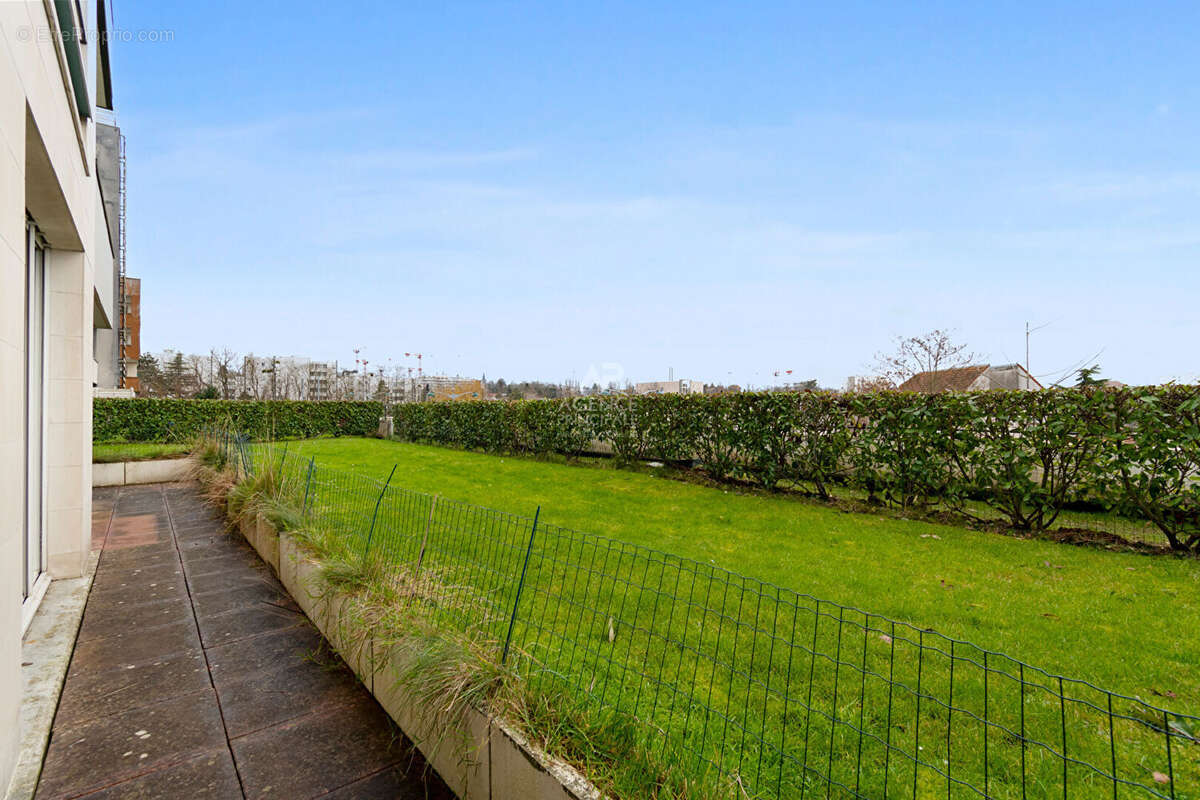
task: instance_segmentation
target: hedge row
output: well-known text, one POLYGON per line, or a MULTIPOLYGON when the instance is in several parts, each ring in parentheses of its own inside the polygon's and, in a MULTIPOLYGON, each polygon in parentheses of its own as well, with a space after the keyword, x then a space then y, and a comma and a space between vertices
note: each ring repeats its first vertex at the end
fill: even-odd
POLYGON ((751 479, 770 489, 785 481, 809 486, 814 494, 827 499, 830 485, 843 482, 866 490, 872 500, 903 508, 926 507, 938 502, 969 516, 969 500, 984 500, 1018 529, 1039 531, 1050 527, 1067 504, 1085 496, 1153 521, 1176 550, 1200 548, 1200 385, 928 395, 889 392, 859 395, 820 393, 746 393, 717 396, 668 395, 579 398, 566 400, 409 404, 396 407, 396 434, 403 438, 495 452, 579 453, 599 441, 624 461, 651 458, 695 462, 715 479, 751 479))
POLYGON ((243 401, 138 398, 134 399, 105 399, 95 399, 93 406, 93 440, 97 442, 129 441, 144 442, 188 441, 207 426, 228 426, 259 439, 338 435, 361 436, 375 434, 383 406, 377 402, 243 401))
MULTIPOLYGON (((969 516, 973 500, 983 500, 1019 529, 1039 531, 1051 526, 1066 505, 1084 496, 1155 523, 1176 550, 1200 550, 1200 385, 1159 387, 924 395, 891 392, 857 395, 822 393, 745 393, 716 396, 662 395, 576 398, 563 400, 405 404, 394 407, 396 434, 402 438, 486 451, 540 454, 585 452, 600 443, 621 460, 657 459, 694 462, 714 478, 752 480, 769 489, 783 483, 797 484, 826 499, 834 483, 862 487, 872 500, 907 509, 942 504, 969 516)), ((259 439, 327 435, 373 435, 384 408, 380 403, 142 399, 98 399, 93 406, 95 441, 185 441, 207 425, 229 426, 259 439)))

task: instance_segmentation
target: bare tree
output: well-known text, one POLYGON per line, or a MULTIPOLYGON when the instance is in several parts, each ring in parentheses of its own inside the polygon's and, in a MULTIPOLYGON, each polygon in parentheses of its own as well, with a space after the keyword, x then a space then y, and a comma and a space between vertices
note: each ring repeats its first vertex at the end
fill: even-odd
POLYGON ((896 388, 896 384, 888 377, 875 375, 871 376, 854 376, 848 379, 846 387, 847 393, 870 393, 893 390, 896 388))
POLYGON ((253 399, 263 399, 260 393, 260 378, 258 364, 259 360, 251 353, 245 356, 243 360, 242 375, 242 394, 253 399))
POLYGON ((881 352, 876 355, 873 370, 880 376, 898 385, 915 375, 925 373, 928 390, 936 390, 938 373, 973 364, 979 357, 968 349, 967 345, 954 342, 949 331, 937 329, 923 335, 895 338, 896 349, 891 353, 881 352))
POLYGON ((279 359, 276 363, 279 399, 299 400, 307 399, 306 389, 307 383, 307 365, 298 363, 293 358, 279 359))
POLYGON ((234 366, 239 356, 236 352, 227 348, 218 349, 214 348, 210 350, 210 358, 215 367, 215 381, 219 384, 222 398, 227 400, 231 398, 231 388, 236 386, 237 371, 234 366))
POLYGON ((186 379, 188 395, 196 393, 210 383, 211 375, 206 379, 205 373, 209 363, 205 356, 190 354, 185 357, 185 362, 188 372, 186 379))

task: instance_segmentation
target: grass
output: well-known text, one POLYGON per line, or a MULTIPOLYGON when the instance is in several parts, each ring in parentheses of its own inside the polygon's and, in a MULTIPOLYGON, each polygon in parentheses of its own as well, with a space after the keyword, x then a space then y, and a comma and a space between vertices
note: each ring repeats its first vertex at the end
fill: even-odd
POLYGON ((340 439, 295 443, 291 450, 320 464, 384 479, 398 463, 393 485, 530 516, 540 504, 541 520, 697 559, 794 590, 937 630, 945 635, 971 641, 1057 673, 1088 680, 1112 690, 1144 697, 1174 693, 1177 707, 1200 708, 1200 639, 1190 633, 1200 629, 1200 560, 1103 551, 874 515, 843 513, 814 503, 698 486, 622 470, 585 468, 371 439, 340 439))
MULTIPOLYGON (((1063 795, 1062 780, 1080 797, 1112 788, 1092 771, 1063 761, 1041 745, 1018 746, 1014 736, 978 723, 983 716, 1011 731, 1028 730, 1030 740, 1057 746, 1060 726, 1072 757, 1108 770, 1109 749, 1103 695, 1070 687, 1068 694, 1099 704, 1097 709, 1056 700, 1054 681, 996 657, 981 671, 982 653, 960 643, 956 662, 934 649, 918 661, 916 641, 947 647, 920 629, 898 633, 884 621, 850 610, 804 606, 799 626, 787 629, 789 606, 743 583, 689 590, 676 564, 620 550, 611 564, 612 546, 552 529, 556 524, 666 551, 982 645, 1040 667, 1184 712, 1200 707, 1200 644, 1195 639, 1200 561, 1088 549, 875 515, 851 514, 793 498, 699 486, 631 471, 580 467, 375 440, 346 439, 288 443, 289 454, 383 481, 396 465, 393 486, 529 515, 540 504, 545 538, 531 570, 538 575, 513 642, 553 672, 530 673, 536 689, 631 712, 665 731, 660 740, 702 768, 709 754, 748 786, 776 786, 785 797, 815 777, 787 760, 799 753, 823 775, 875 794, 885 785, 899 796, 952 793, 939 769, 953 756, 957 778, 982 787, 981 766, 991 765, 992 796, 1025 796, 1022 777, 1030 776, 1029 797, 1063 795), (798 676, 787 659, 786 684, 799 700, 810 683, 809 715, 779 699, 785 672, 774 643, 804 662, 798 676), (831 657, 812 672, 805 647, 831 657), (923 766, 916 775, 903 754, 918 752, 923 766), (934 700, 949 701, 959 712, 950 719, 934 700), (990 707, 984 703, 983 674, 991 674, 990 707), (930 700, 914 707, 913 685, 930 700), (754 650, 758 641, 772 644, 769 656, 754 650), (882 736, 901 750, 889 757, 882 736), (677 599, 659 603, 665 585, 677 599)), ((502 639, 528 523, 450 504, 440 505, 422 580, 431 584, 430 606, 444 623, 502 639)), ((360 536, 350 552, 360 552, 378 487, 323 471, 313 485, 317 514, 360 536)), ((1141 717, 1117 721, 1117 773, 1146 787, 1165 768, 1161 733, 1141 717)), ((424 500, 395 489, 383 504, 375 546, 411 560, 426 518, 424 500)), ((1194 796, 1200 746, 1175 740, 1176 797, 1194 796)), ((1142 715, 1138 705, 1120 700, 1117 713, 1142 715)))
POLYGON ((192 448, 192 444, 132 443, 95 443, 93 447, 93 463, 105 463, 150 460, 165 458, 181 458, 187 455, 192 448))

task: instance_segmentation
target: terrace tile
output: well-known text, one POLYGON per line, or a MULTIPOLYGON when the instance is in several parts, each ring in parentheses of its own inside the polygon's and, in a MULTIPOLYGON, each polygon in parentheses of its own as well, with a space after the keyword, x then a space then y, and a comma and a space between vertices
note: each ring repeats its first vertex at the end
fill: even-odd
POLYGON ((454 796, 447 790, 442 794, 427 791, 422 787, 414 786, 412 779, 407 771, 399 766, 393 766, 367 778, 359 780, 323 796, 323 800, 437 800, 454 796))
POLYGON ((395 737, 390 721, 373 699, 364 693, 351 704, 338 705, 232 740, 231 744, 247 797, 261 796, 270 786, 270 794, 296 799, 314 797, 334 790, 400 762, 406 755, 400 739, 395 737), (330 737, 330 731, 337 731, 337 737, 330 737))
POLYGON ((55 720, 56 724, 72 725, 209 688, 210 683, 203 653, 192 651, 102 670, 81 670, 70 675, 66 681, 55 720))
POLYGON ((224 590, 194 594, 192 600, 198 618, 212 616, 258 604, 267 604, 295 611, 299 608, 282 587, 263 581, 259 581, 224 590))
POLYGON ((214 690, 207 688, 197 695, 185 695, 159 703, 100 718, 77 725, 60 727, 56 719, 43 769, 37 796, 49 798, 70 797, 134 778, 149 771, 181 761, 218 748, 226 741, 214 690))
POLYGON ((352 671, 337 656, 326 653, 323 658, 305 657, 288 661, 284 666, 269 670, 258 670, 239 673, 228 672, 219 677, 214 670, 214 679, 229 735, 233 738, 293 719, 328 706, 350 704, 361 698, 362 688, 352 671))
POLYGON ((231 755, 226 748, 218 748, 192 759, 160 769, 83 796, 87 800, 158 800, 162 798, 212 799, 219 800, 242 797, 241 788, 231 755))
POLYGON ((177 564, 166 563, 153 565, 120 567, 98 571, 91 591, 106 591, 112 589, 131 589, 145 585, 182 580, 183 572, 182 567, 177 564))
POLYGON ((229 535, 192 488, 174 484, 96 490, 93 532, 101 557, 58 707, 36 798, 239 798, 269 796, 288 798, 449 798, 453 796, 406 741, 338 656, 332 653, 271 572, 240 537, 229 535))
POLYGON ((77 641, 68 674, 96 670, 105 670, 153 660, 168 655, 200 651, 200 641, 193 619, 180 619, 174 622, 149 628, 142 628, 85 641, 77 641))
POLYGON ((293 627, 306 622, 305 616, 296 609, 259 601, 225 613, 197 617, 203 642, 206 648, 238 641, 252 636, 293 627))
POLYGON ((192 614, 192 608, 185 594, 180 593, 171 597, 136 603, 129 603, 117 599, 90 604, 86 610, 76 641, 80 643, 139 631, 144 629, 188 621, 192 614))

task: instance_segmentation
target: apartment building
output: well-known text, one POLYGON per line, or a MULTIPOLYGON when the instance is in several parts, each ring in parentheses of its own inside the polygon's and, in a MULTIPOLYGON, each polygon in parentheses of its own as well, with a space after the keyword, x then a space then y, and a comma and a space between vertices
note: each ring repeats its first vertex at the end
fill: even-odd
POLYGON ((120 304, 118 337, 119 345, 119 362, 120 376, 117 388, 136 393, 139 387, 137 368, 140 357, 140 286, 141 282, 139 278, 124 277, 120 282, 120 304))
POLYGON ((84 574, 90 551, 91 483, 91 408, 93 387, 109 376, 97 362, 95 343, 113 329, 117 314, 117 259, 107 222, 102 184, 112 176, 104 174, 96 145, 102 117, 113 108, 108 48, 106 0, 29 0, 0 3, 0 570, 0 787, 8 784, 20 743, 21 641, 50 581, 84 574))
POLYGON ((635 383, 634 392, 639 395, 646 394, 702 394, 704 390, 704 382, 684 379, 676 380, 645 382, 635 383))
POLYGON ((307 364, 307 376, 306 395, 304 399, 315 401, 324 401, 334 399, 334 393, 337 370, 336 364, 312 361, 307 364))

